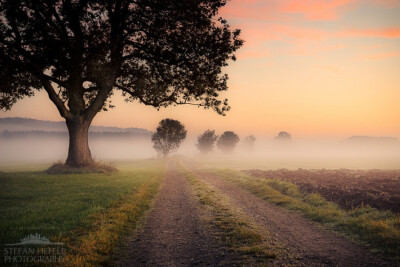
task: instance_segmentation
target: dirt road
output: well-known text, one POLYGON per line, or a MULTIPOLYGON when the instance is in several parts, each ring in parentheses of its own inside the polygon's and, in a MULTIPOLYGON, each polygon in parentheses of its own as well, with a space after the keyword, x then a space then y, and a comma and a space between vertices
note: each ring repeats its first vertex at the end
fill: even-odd
MULTIPOLYGON (((199 205, 191 190, 190 185, 183 175, 176 169, 176 161, 170 161, 167 172, 153 206, 147 217, 144 228, 138 233, 132 233, 125 241, 117 256, 117 261, 111 265, 123 266, 230 266, 241 261, 217 239, 212 227, 202 217, 205 211, 199 205)), ((283 253, 273 263, 278 266, 292 265, 301 266, 389 266, 390 264, 350 241, 327 230, 293 212, 289 212, 283 208, 273 205, 243 189, 226 181, 219 177, 192 167, 188 164, 189 168, 202 181, 209 184, 219 192, 227 196, 232 205, 242 210, 247 219, 265 229, 272 235, 273 244, 278 244, 283 253)))
POLYGON ((213 235, 201 219, 198 205, 191 194, 189 185, 186 179, 176 171, 176 162, 170 160, 167 173, 164 179, 157 197, 156 197, 153 208, 148 215, 145 226, 139 234, 132 234, 132 238, 127 238, 123 247, 123 251, 118 254, 119 259, 115 265, 120 266, 194 266, 198 265, 215 266, 219 266, 229 264, 230 257, 225 248, 215 240, 213 235))
POLYGON ((196 174, 198 178, 210 184, 220 191, 228 196, 233 204, 243 210, 247 216, 260 225, 267 228, 274 236, 278 241, 284 245, 289 254, 294 256, 295 260, 295 265, 312 266, 388 266, 388 263, 372 255, 366 250, 343 238, 336 235, 332 232, 322 229, 312 222, 295 213, 288 212, 284 209, 271 204, 247 191, 236 186, 218 177, 202 171, 192 169, 196 174))

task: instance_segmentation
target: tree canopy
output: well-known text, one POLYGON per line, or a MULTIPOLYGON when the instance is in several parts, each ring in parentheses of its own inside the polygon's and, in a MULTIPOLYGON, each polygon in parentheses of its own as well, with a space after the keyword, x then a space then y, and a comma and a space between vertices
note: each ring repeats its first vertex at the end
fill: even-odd
POLYGON ((161 155, 164 157, 166 157, 172 152, 177 150, 182 142, 186 137, 187 132, 184 126, 179 121, 167 118, 160 121, 155 133, 153 134, 152 139, 154 149, 161 155))
POLYGON ((206 130, 205 132, 198 136, 196 146, 199 150, 201 152, 205 154, 212 151, 215 143, 217 141, 218 137, 215 133, 215 131, 213 130, 206 130))
POLYGON ((219 9, 226 4, 226 0, 117 0, 113 1, 95 0, 77 0, 73 1, 55 0, 0 0, 0 73, 1 91, 0 108, 7 110, 21 98, 33 96, 35 90, 46 90, 62 116, 66 118, 79 114, 83 114, 92 117, 99 111, 113 106, 107 99, 116 91, 121 91, 128 101, 138 100, 142 103, 158 108, 170 105, 191 104, 213 109, 222 115, 229 109, 227 101, 218 99, 219 92, 227 89, 227 75, 222 74, 222 69, 229 59, 235 59, 234 52, 243 44, 239 37, 239 30, 231 30, 226 20, 217 16, 219 9))
POLYGON ((226 153, 232 152, 234 149, 236 145, 240 140, 239 136, 235 133, 231 131, 225 131, 219 138, 217 143, 217 147, 222 151, 226 153))

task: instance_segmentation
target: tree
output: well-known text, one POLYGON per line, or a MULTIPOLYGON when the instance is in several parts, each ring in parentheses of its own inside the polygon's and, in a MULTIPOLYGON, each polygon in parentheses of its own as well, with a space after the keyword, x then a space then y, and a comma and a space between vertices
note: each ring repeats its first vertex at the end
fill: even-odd
POLYGON ((291 139, 291 135, 288 133, 284 131, 281 132, 280 131, 277 137, 275 137, 276 140, 281 141, 290 141, 291 139))
POLYGON ((248 136, 244 139, 244 141, 245 145, 248 150, 253 150, 255 141, 256 141, 256 138, 252 135, 248 136))
POLYGON ((187 131, 186 131, 184 126, 179 121, 167 118, 161 121, 156 129, 156 132, 152 136, 152 140, 154 149, 160 154, 164 157, 166 157, 172 152, 178 149, 183 140, 186 138, 187 131))
POLYGON ((89 165, 93 163, 88 143, 88 130, 96 114, 113 106, 109 98, 116 92, 120 92, 129 101, 135 101, 158 108, 174 105, 192 105, 210 108, 223 115, 230 108, 226 100, 219 100, 219 92, 227 90, 228 75, 222 73, 222 68, 228 65, 228 60, 235 60, 234 52, 241 47, 243 42, 239 37, 240 31, 231 29, 226 20, 218 17, 218 10, 226 4, 226 0, 113 0, 76 0, 72 1, 56 0, 0 0, 0 109, 8 110, 20 99, 33 96, 36 91, 44 90, 65 120, 69 131, 69 148, 66 165, 74 167, 89 165))
POLYGON ((217 147, 222 151, 226 153, 231 152, 233 151, 236 145, 240 140, 238 135, 231 131, 226 131, 220 136, 217 143, 217 147))
POLYGON ((213 130, 206 130, 204 133, 199 136, 198 135, 196 147, 200 150, 199 151, 205 154, 206 154, 212 151, 214 146, 214 143, 217 141, 218 137, 215 133, 215 131, 213 130))

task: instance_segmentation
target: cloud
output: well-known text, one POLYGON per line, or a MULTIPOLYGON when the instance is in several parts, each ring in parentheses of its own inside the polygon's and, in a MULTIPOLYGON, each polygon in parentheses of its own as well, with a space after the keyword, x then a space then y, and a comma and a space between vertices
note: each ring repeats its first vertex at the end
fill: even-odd
POLYGON ((328 1, 320 0, 304 0, 300 1, 296 0, 291 0, 289 1, 281 1, 279 8, 282 12, 287 13, 298 13, 303 15, 306 19, 311 20, 336 20, 338 17, 339 9, 355 1, 353 0, 332 0, 328 1))
MULTIPOLYGON (((244 49, 237 55, 241 58, 269 57, 276 54, 269 51, 274 49, 276 42, 286 43, 278 53, 287 53, 291 55, 314 55, 331 50, 336 50, 346 47, 351 48, 351 42, 345 41, 354 38, 365 38, 364 43, 370 42, 368 38, 385 39, 393 39, 400 38, 400 28, 398 24, 391 27, 373 28, 348 27, 353 24, 348 15, 342 19, 341 15, 352 8, 371 5, 376 8, 390 8, 400 6, 400 0, 230 0, 223 9, 221 15, 229 20, 236 27, 242 29, 242 37, 245 41, 244 49), (338 40, 339 46, 330 43, 331 40, 338 40), (320 23, 317 21, 325 21, 320 23)), ((367 54, 364 58, 380 58, 393 56, 392 53, 367 54)))
POLYGON ((400 38, 400 27, 393 27, 395 28, 390 28, 370 29, 358 29, 346 30, 339 33, 338 37, 370 37, 391 38, 400 38))
POLYGON ((231 0, 223 9, 221 14, 229 18, 239 19, 243 18, 267 21, 285 21, 292 20, 294 15, 300 15, 307 20, 313 21, 336 20, 339 16, 340 11, 345 7, 357 0, 231 0))

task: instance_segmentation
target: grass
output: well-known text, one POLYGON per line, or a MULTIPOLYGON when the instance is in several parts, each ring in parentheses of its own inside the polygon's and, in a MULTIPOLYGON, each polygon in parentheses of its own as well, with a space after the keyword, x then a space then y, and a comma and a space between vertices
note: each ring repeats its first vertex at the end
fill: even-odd
POLYGON ((82 167, 72 167, 68 166, 61 162, 57 162, 45 171, 45 173, 50 174, 80 174, 101 173, 110 173, 118 171, 118 169, 111 165, 111 164, 98 162, 94 162, 91 165, 82 167))
POLYGON ((349 237, 369 247, 372 251, 382 253, 391 260, 398 262, 400 261, 400 216, 388 211, 381 211, 368 207, 362 207, 349 211, 345 211, 335 204, 326 200, 321 196, 317 194, 305 194, 299 191, 296 185, 291 183, 278 180, 254 178, 237 171, 229 170, 207 170, 210 172, 231 182, 235 183, 262 198, 272 203, 300 212, 308 218, 331 228, 345 234, 349 237))
POLYGON ((106 174, 102 173, 88 174, 63 174, 53 175, 42 172, 6 172, 0 173, 0 211, 1 215, 0 220, 0 244, 15 243, 27 235, 38 233, 47 237, 52 241, 64 242, 66 247, 66 266, 104 265, 107 261, 115 246, 128 228, 135 227, 135 223, 141 218, 149 207, 152 199, 156 193, 165 171, 165 164, 161 161, 149 160, 144 164, 140 162, 135 162, 129 167, 127 163, 119 172, 106 174))
POLYGON ((234 254, 238 256, 239 265, 252 263, 263 264, 267 263, 276 258, 280 251, 276 245, 272 245, 267 232, 248 220, 244 215, 239 208, 234 208, 227 198, 216 190, 210 185, 198 179, 195 174, 189 171, 181 166, 179 170, 182 172, 191 185, 194 194, 200 203, 206 210, 208 215, 206 219, 214 226, 216 235, 220 241, 231 249, 234 254))

